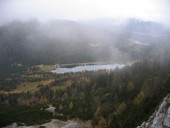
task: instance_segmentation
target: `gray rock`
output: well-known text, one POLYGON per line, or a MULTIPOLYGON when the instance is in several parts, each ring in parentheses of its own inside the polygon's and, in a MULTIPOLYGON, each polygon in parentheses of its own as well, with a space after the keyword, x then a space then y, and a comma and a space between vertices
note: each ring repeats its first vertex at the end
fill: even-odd
POLYGON ((67 125, 61 128, 85 128, 79 124, 75 122, 72 122, 67 125))
POLYGON ((44 110, 54 113, 56 108, 51 105, 48 105, 50 106, 46 109, 44 110))
POLYGON ((168 94, 164 99, 160 105, 157 111, 155 111, 151 117, 150 117, 146 123, 144 121, 141 125, 141 126, 136 127, 139 128, 170 128, 170 94, 168 94))
POLYGON ((86 127, 84 123, 79 123, 75 121, 72 120, 64 122, 65 121, 60 121, 55 119, 54 118, 51 122, 40 125, 28 126, 19 126, 15 123, 13 123, 13 124, 3 128, 39 128, 41 125, 41 127, 50 128, 93 128, 90 126, 88 127, 87 125, 86 127))
POLYGON ((144 121, 141 125, 141 127, 145 127, 145 123, 144 121))
POLYGON ((168 112, 164 120, 164 121, 163 125, 167 127, 170 127, 170 106, 168 109, 168 112))

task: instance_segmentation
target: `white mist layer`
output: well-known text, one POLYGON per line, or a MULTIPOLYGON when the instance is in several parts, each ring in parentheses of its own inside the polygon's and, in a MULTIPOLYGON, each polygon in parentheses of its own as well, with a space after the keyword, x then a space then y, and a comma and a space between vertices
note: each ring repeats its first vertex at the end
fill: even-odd
POLYGON ((122 68, 126 65, 124 64, 115 64, 113 65, 110 64, 106 65, 91 65, 77 66, 73 68, 58 68, 52 71, 54 73, 60 74, 67 73, 73 73, 86 71, 90 71, 105 70, 113 70, 117 68, 122 68))

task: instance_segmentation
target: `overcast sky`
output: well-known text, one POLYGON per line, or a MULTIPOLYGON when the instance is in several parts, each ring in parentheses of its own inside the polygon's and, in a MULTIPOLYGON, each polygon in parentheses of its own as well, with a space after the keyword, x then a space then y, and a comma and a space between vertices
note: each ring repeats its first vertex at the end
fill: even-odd
POLYGON ((5 23, 9 21, 16 20, 25 20, 33 18, 37 19, 41 21, 45 21, 53 19, 57 19, 78 20, 89 20, 93 19, 110 18, 117 18, 121 19, 130 18, 139 18, 145 20, 157 21, 166 22, 168 23, 170 18, 170 0, 0 0, 0 24, 5 23))

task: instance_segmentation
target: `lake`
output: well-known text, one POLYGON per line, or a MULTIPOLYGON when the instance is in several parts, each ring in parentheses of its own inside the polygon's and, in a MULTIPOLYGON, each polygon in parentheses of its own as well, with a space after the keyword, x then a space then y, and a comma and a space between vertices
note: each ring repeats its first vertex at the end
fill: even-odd
POLYGON ((104 65, 86 65, 78 66, 71 68, 58 68, 52 71, 54 73, 60 74, 67 73, 73 73, 86 71, 90 71, 105 70, 113 70, 117 68, 122 68, 126 65, 124 64, 108 64, 104 65))

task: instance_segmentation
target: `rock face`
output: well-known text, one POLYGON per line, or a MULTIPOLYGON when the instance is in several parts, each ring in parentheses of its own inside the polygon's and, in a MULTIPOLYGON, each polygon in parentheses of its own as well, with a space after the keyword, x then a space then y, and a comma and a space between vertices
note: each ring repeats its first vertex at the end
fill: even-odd
POLYGON ((84 123, 79 123, 75 121, 66 121, 68 122, 60 121, 55 119, 54 118, 51 122, 40 125, 28 126, 19 126, 15 123, 13 123, 13 124, 3 128, 93 128, 87 124, 89 123, 86 124, 84 123))
POLYGON ((51 105, 47 105, 50 106, 45 110, 53 113, 54 113, 56 108, 51 105))
POLYGON ((151 116, 147 122, 143 122, 140 127, 139 125, 137 128, 170 128, 170 94, 168 94, 164 99, 156 112, 154 112, 152 116, 151 116))

